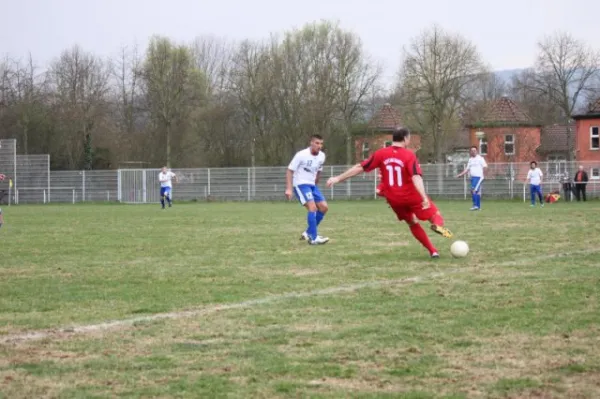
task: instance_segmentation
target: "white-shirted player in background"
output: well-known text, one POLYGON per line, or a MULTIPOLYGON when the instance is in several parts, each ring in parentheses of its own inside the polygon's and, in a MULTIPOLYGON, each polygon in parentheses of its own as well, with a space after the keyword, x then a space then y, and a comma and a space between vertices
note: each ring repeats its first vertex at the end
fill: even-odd
POLYGON ((172 185, 172 179, 174 178, 176 182, 178 177, 165 166, 164 166, 159 174, 159 181, 161 186, 160 191, 160 198, 162 209, 165 209, 165 198, 167 201, 170 208, 172 205, 171 193, 172 185))
POLYGON ((470 173, 471 183, 471 187, 473 207, 471 209, 472 211, 481 210, 481 188, 484 177, 484 169, 488 167, 488 166, 484 158, 478 154, 477 146, 472 146, 470 150, 470 157, 467 165, 464 171, 456 176, 461 177, 467 173, 470 173))
POLYGON ((312 135, 309 147, 296 153, 289 165, 286 174, 286 187, 285 196, 291 201, 293 191, 298 200, 308 211, 307 217, 308 227, 306 231, 302 233, 301 239, 306 239, 310 245, 323 244, 328 242, 329 238, 319 236, 317 230, 320 223, 328 210, 327 202, 317 186, 326 157, 321 150, 323 145, 323 138, 319 135, 312 135))
POLYGON ((541 170, 537 165, 535 161, 530 162, 530 169, 527 175, 527 180, 530 185, 531 205, 533 207, 535 206, 536 194, 539 199, 540 204, 543 208, 544 205, 541 184, 542 184, 543 174, 541 170))

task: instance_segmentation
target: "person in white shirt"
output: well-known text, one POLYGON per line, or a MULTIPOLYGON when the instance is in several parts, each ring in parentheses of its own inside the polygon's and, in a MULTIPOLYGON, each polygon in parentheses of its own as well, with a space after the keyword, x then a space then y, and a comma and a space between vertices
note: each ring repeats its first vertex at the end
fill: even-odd
POLYGON ((158 176, 161 188, 160 189, 160 198, 162 209, 165 209, 165 198, 167 201, 169 207, 172 207, 171 191, 172 189, 172 179, 176 179, 174 180, 177 181, 177 176, 169 169, 165 166, 163 166, 158 176))
POLYGON ((457 177, 461 177, 467 173, 469 173, 471 180, 471 189, 473 205, 471 209, 472 211, 481 210, 481 189, 484 178, 484 171, 488 166, 484 158, 478 154, 477 146, 472 146, 470 150, 470 158, 464 171, 457 175, 457 177))
POLYGON ((321 151, 323 144, 323 138, 316 134, 311 137, 310 146, 307 148, 297 152, 291 161, 286 172, 286 189, 285 194, 288 200, 291 200, 293 191, 300 204, 306 208, 308 213, 307 215, 308 227, 301 235, 301 239, 306 240, 312 245, 324 244, 328 242, 329 238, 318 235, 318 227, 328 210, 327 202, 318 187, 319 178, 326 158, 325 154, 321 151))
POLYGON ((527 175, 527 181, 530 185, 531 202, 531 206, 534 207, 536 200, 536 195, 538 198, 541 206, 544 206, 542 190, 541 186, 543 177, 543 174, 540 168, 537 167, 537 163, 533 160, 530 164, 530 169, 527 175))

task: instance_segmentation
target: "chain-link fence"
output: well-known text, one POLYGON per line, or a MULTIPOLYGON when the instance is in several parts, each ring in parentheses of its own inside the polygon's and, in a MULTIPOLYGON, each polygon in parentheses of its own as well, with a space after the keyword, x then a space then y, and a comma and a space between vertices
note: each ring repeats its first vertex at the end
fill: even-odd
MULTIPOLYGON (((50 171, 48 155, 15 155, 11 140, 2 142, 1 154, 0 173, 13 174, 13 184, 10 201, 14 204, 33 203, 73 203, 89 201, 136 203, 158 203, 160 188, 158 179, 159 169, 134 169, 79 171, 50 171)), ((203 201, 207 200, 244 201, 273 201, 284 200, 286 166, 276 167, 173 169, 178 181, 174 184, 172 193, 174 201, 203 201)), ((526 179, 529 163, 489 163, 482 189, 483 198, 528 200, 529 196, 526 179)), ((433 198, 463 200, 470 198, 470 185, 467 177, 455 178, 464 168, 465 164, 423 164, 422 169, 426 190, 433 198)), ((588 176, 586 194, 589 199, 600 198, 600 161, 579 163, 571 162, 542 162, 538 165, 544 173, 544 192, 563 191, 567 183, 573 183, 577 169, 582 165, 588 176)), ((357 176, 332 188, 326 188, 325 183, 330 176, 341 174, 348 166, 325 166, 319 183, 321 190, 328 200, 376 198, 375 191, 378 182, 378 174, 374 172, 357 176)), ((1 198, 7 204, 7 193, 1 198)))

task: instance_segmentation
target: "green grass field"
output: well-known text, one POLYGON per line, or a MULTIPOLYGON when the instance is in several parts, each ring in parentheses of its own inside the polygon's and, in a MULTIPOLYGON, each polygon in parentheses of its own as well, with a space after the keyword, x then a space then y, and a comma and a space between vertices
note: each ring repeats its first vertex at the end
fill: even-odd
POLYGON ((557 204, 535 209, 519 202, 484 202, 484 211, 472 213, 468 202, 437 202, 451 230, 470 244, 471 252, 466 259, 450 258, 450 240, 431 234, 443 257, 433 261, 382 201, 330 202, 331 209, 319 231, 332 239, 326 246, 311 246, 297 239, 305 225, 305 213, 297 203, 216 203, 178 204, 162 212, 159 206, 104 205, 20 206, 4 207, 6 223, 0 230, 0 398, 184 397, 189 398, 379 397, 388 398, 600 398, 600 202, 557 204))

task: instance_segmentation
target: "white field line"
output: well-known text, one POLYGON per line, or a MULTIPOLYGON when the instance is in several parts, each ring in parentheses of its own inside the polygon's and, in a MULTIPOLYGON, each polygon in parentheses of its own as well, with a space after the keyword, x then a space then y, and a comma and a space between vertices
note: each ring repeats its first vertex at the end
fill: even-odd
MULTIPOLYGON (((336 286, 323 289, 301 292, 293 292, 244 301, 236 303, 213 305, 193 310, 170 312, 110 321, 94 324, 26 332, 0 337, 0 344, 22 342, 76 334, 95 332, 133 325, 142 322, 149 322, 167 319, 175 319, 205 315, 220 311, 252 307, 281 301, 289 299, 332 295, 347 292, 351 292, 366 288, 375 288, 392 285, 417 283, 467 271, 474 266, 450 269, 440 272, 400 279, 377 280, 349 285, 336 286)), ((496 263, 487 263, 485 267, 503 267, 524 265, 534 262, 562 257, 591 254, 600 252, 600 248, 574 251, 556 254, 551 254, 496 263)))

